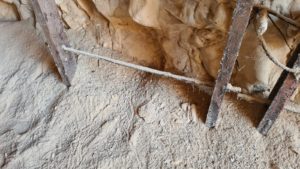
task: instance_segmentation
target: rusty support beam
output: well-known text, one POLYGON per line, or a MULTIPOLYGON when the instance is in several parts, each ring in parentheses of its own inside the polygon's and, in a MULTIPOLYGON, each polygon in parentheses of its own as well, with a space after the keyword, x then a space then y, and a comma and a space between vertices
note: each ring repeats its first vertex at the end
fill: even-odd
POLYGON ((253 0, 238 0, 236 7, 233 14, 231 27, 229 33, 228 37, 227 44, 224 51, 224 55, 221 62, 221 69, 219 72, 211 100, 207 116, 206 122, 206 126, 210 128, 215 127, 217 119, 225 93, 225 88, 229 82, 232 74, 237 57, 238 56, 243 37, 247 27, 254 4, 253 0))
MULTIPOLYGON (((270 95, 269 100, 273 100, 266 113, 260 123, 258 127, 258 130, 261 134, 266 135, 276 120, 280 113, 284 108, 285 104, 290 98, 298 87, 298 83, 294 76, 285 71, 284 70, 280 77, 270 95)), ((292 57, 289 61, 288 66, 293 67, 300 67, 300 44, 299 44, 296 49, 293 53, 292 57)))
POLYGON ((70 86, 71 84, 71 80, 73 77, 76 70, 76 59, 74 55, 70 53, 66 53, 62 48, 62 45, 69 46, 69 43, 65 34, 63 24, 60 18, 58 10, 54 0, 32 0, 32 4, 37 20, 40 24, 43 32, 46 38, 47 43, 48 43, 51 54, 54 60, 61 77, 65 85, 70 86))

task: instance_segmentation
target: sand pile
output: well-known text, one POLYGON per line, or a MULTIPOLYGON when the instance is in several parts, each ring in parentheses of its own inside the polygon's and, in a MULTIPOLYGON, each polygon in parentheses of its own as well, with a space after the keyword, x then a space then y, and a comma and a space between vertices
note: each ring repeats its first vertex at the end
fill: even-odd
MULTIPOLYGON (((35 24, 29 2, 25 0, 10 1, 0 1, 0 59, 0 168, 158 168, 300 168, 299 158, 300 148, 300 115, 290 112, 283 112, 266 138, 262 136, 254 129, 263 115, 264 109, 262 105, 239 101, 233 96, 227 95, 216 129, 209 131, 203 123, 209 102, 209 96, 199 91, 197 87, 88 58, 79 55, 77 70, 70 89, 66 89, 60 79, 40 33, 39 26, 35 24)), ((229 1, 148 1, 104 0, 91 3, 85 1, 57 0, 65 25, 66 31, 73 47, 94 53, 101 54, 120 59, 205 80, 212 80, 215 75, 226 37, 226 33, 234 3, 229 1)), ((243 44, 235 77, 234 83, 250 90, 256 84, 272 86, 276 75, 270 76, 279 72, 266 58, 255 40, 253 24, 250 24, 243 44), (252 74, 242 73, 251 70, 252 74)), ((275 54, 282 62, 286 61, 289 48, 275 28, 270 24, 266 37, 275 54)), ((282 13, 289 12, 294 1, 288 2, 290 6, 284 6, 278 1, 272 1, 269 6, 273 8, 282 7, 282 13)), ((283 30, 289 30, 288 25, 278 22, 283 30)))

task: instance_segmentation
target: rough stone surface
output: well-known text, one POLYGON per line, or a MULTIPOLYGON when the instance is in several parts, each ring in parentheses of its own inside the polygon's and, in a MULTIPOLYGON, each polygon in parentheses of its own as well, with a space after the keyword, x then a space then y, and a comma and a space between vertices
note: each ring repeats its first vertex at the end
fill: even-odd
MULTIPOLYGON (((289 112, 282 113, 266 138, 260 135, 255 128, 263 114, 265 108, 261 105, 237 100, 233 95, 227 95, 215 130, 209 130, 205 127, 204 120, 209 103, 209 96, 198 89, 198 87, 151 75, 79 55, 77 71, 72 82, 73 86, 68 89, 62 84, 48 51, 43 42, 41 36, 32 25, 30 19, 17 22, 0 22, 0 29, 0 168, 9 169, 22 168, 26 169, 39 168, 199 168, 266 168, 274 169, 281 168, 300 168, 299 156, 300 150, 300 115, 289 112)), ((188 52, 187 35, 191 36, 196 29, 182 25, 171 29, 165 40, 158 29, 146 27, 133 21, 131 14, 139 12, 128 12, 129 8, 128 1, 105 0, 101 8, 100 1, 94 1, 100 13, 95 12, 87 13, 77 2, 65 0, 56 0, 59 6, 65 21, 66 31, 73 47, 157 68, 164 69, 204 79, 210 79, 205 68, 201 67, 202 60, 199 56, 192 58, 193 71, 189 71, 190 67, 187 55, 196 56, 197 49, 194 54, 188 52), (173 41, 182 48, 173 47, 173 41), (119 54, 112 53, 110 49, 117 50, 119 54), (91 14, 99 17, 91 19, 91 14), (177 36, 178 30, 182 36, 177 36), (174 41, 181 37, 181 41, 174 41)), ((202 26, 200 20, 183 20, 192 26, 202 26)), ((171 11, 180 16, 177 21, 190 14, 180 15, 180 9, 171 11)), ((140 17, 135 17, 139 22, 149 9, 145 8, 140 17)), ((212 33, 208 38, 214 39, 216 34, 212 33)), ((186 1, 192 5, 196 1, 186 1)), ((26 7, 26 2, 20 6, 26 7)), ((175 18, 168 18, 173 22, 175 18)), ((152 26, 161 22, 155 22, 152 26)), ((200 35, 205 33, 198 31, 200 35)), ((151 22, 156 18, 151 18, 151 22)))

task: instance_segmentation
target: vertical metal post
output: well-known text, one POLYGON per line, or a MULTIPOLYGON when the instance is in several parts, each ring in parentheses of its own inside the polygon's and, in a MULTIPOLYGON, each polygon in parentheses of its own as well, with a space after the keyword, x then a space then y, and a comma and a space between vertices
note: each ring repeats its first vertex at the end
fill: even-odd
POLYGON ((234 11, 233 15, 232 22, 228 37, 227 44, 224 51, 224 55, 221 62, 221 68, 217 78, 210 104, 207 116, 206 123, 207 127, 211 128, 215 127, 217 119, 225 93, 225 88, 229 82, 232 74, 237 57, 238 56, 243 37, 247 27, 254 4, 253 0, 238 0, 237 5, 234 11))
POLYGON ((37 20, 40 24, 43 30, 42 30, 47 40, 51 54, 55 62, 56 66, 65 85, 70 86, 71 84, 71 80, 76 70, 76 59, 74 55, 66 52, 62 49, 62 45, 69 46, 69 44, 65 32, 64 34, 64 29, 63 24, 60 18, 58 10, 54 0, 32 0, 32 4, 37 20))
MULTIPOLYGON (((268 109, 266 113, 260 123, 258 127, 258 130, 261 134, 266 135, 276 120, 280 113, 284 108, 284 106, 287 101, 293 94, 297 88, 298 87, 298 83, 294 76, 285 71, 281 74, 281 75, 270 95, 269 99, 272 100, 271 104, 268 109)), ((288 66, 300 67, 300 44, 299 44, 293 54, 293 55, 288 64, 288 66)))

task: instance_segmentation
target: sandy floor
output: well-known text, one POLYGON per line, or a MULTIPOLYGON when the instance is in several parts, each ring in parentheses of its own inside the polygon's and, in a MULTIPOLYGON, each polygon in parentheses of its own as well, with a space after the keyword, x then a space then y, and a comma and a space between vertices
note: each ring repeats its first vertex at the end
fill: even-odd
MULTIPOLYGON (((25 21, 20 22, 9 22, 0 24, 0 138, 0 168, 8 169, 59 168, 208 168, 246 168, 295 169, 300 168, 300 115, 289 112, 282 112, 268 136, 264 137, 258 133, 255 127, 265 111, 263 106, 236 100, 235 96, 227 96, 215 130, 208 130, 204 124, 204 120, 209 102, 209 96, 195 87, 164 78, 142 73, 126 68, 80 56, 72 87, 68 89, 61 83, 52 61, 40 38, 36 34, 34 28, 25 21)), ((108 53, 98 47, 91 47, 83 33, 69 30, 68 33, 74 46, 80 45, 84 49, 97 53, 108 53)), ((122 58, 128 60, 132 58, 122 58)))

